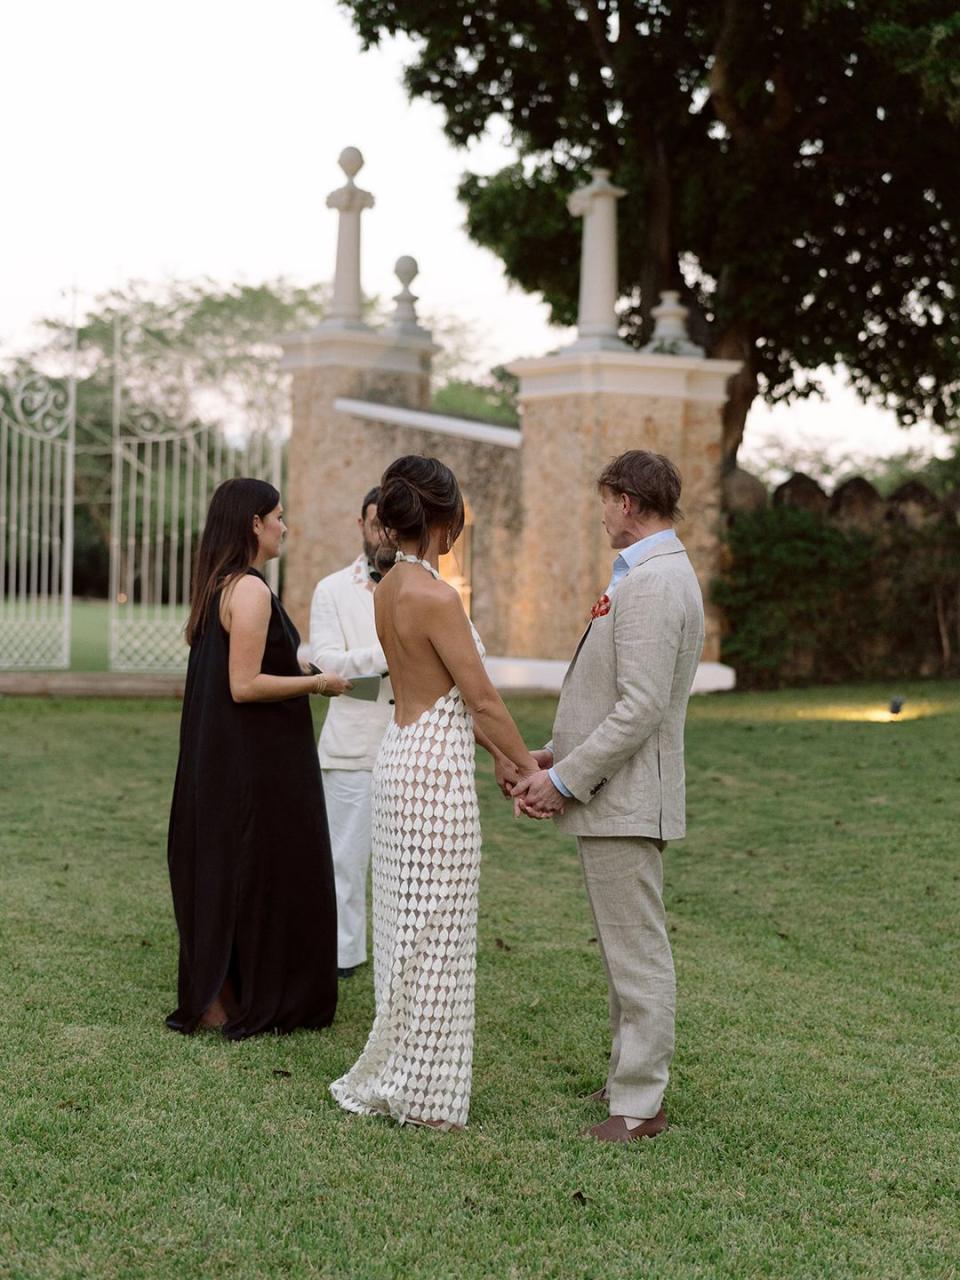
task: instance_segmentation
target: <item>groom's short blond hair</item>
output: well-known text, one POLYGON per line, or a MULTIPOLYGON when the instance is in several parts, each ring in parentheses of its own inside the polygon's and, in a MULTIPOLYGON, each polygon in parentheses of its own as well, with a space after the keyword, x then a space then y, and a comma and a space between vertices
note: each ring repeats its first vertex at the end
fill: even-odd
POLYGON ((683 518, 678 504, 682 485, 680 473, 674 463, 663 455, 644 450, 629 450, 608 462, 598 478, 597 483, 599 489, 607 488, 616 493, 627 494, 634 498, 641 511, 674 521, 683 518))

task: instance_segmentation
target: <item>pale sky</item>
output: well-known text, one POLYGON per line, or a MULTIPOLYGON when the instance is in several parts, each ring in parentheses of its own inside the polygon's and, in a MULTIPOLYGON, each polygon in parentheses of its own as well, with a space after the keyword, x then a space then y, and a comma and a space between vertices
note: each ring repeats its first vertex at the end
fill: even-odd
MULTIPOLYGON (((363 286, 387 300, 398 289, 392 265, 401 253, 416 256, 422 270, 413 287, 423 312, 457 318, 474 334, 478 367, 551 349, 566 340, 566 333, 548 326, 544 304, 506 283, 498 259, 469 242, 455 191, 464 168, 491 172, 513 159, 508 147, 491 137, 467 153, 454 150, 442 136, 440 109, 406 99, 400 79, 406 46, 399 40, 364 54, 344 12, 331 0, 93 0, 34 0, 0 6, 0 116, 6 123, 0 271, 0 352, 24 343, 34 319, 66 310, 65 294, 74 284, 83 298, 130 278, 200 277, 253 283, 282 274, 303 282, 332 277, 337 219, 324 205, 326 194, 344 181, 336 158, 346 144, 360 147, 366 162, 357 182, 374 193, 377 206, 363 217, 363 286)), ((887 413, 864 407, 834 379, 829 402, 752 412, 743 456, 746 463, 771 432, 845 453, 882 455, 926 442, 927 432, 902 432, 887 413)))

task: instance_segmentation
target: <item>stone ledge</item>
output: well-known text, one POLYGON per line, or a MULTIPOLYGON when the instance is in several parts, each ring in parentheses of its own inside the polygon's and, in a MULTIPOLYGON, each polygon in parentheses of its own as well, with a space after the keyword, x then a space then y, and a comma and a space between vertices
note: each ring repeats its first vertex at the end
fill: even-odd
POLYGON ((520 448, 522 443, 521 431, 517 428, 429 411, 345 397, 333 401, 335 411, 370 421, 419 429, 514 449, 520 448))
MULTIPOLYGON (((567 661, 489 656, 484 662, 493 684, 503 693, 557 694, 560 690, 568 665, 567 661)), ((713 662, 704 662, 699 665, 692 693, 705 693, 732 690, 737 685, 734 669, 724 664, 713 662)))
POLYGON ((727 381, 741 369, 741 362, 688 356, 642 353, 631 350, 582 351, 574 347, 542 357, 516 360, 506 367, 520 378, 520 401, 575 395, 615 394, 702 402, 719 406, 726 400, 727 381))
POLYGON ((76 697, 81 698, 182 698, 185 680, 185 675, 117 672, 1 672, 0 677, 0 696, 76 697))
MULTIPOLYGON (((182 698, 185 676, 172 674, 163 675, 111 672, 73 673, 69 672, 0 672, 0 696, 74 697, 83 698, 182 698)), ((568 664, 564 661, 490 656, 484 663, 495 686, 504 694, 554 695, 559 692, 568 664)), ((723 664, 706 662, 700 664, 693 688, 694 694, 730 690, 737 684, 733 668, 723 664)))

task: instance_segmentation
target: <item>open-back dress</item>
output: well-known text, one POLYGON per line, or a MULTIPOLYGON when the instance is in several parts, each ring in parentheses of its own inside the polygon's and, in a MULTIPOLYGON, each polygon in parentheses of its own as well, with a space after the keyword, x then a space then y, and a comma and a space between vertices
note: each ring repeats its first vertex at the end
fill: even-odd
MULTIPOLYGON (((273 702, 234 703, 229 688, 229 636, 219 621, 220 592, 212 599, 204 628, 191 649, 181 719, 180 750, 169 825, 168 860, 175 915, 180 937, 178 1009, 167 1018, 169 1028, 191 1033, 228 978, 235 998, 223 1033, 236 1040, 263 1032, 323 1027, 333 1020, 337 999, 335 891, 323 793, 308 696, 273 702)), ((280 676, 302 675, 297 660, 298 632, 274 594, 261 671, 280 676)))
MULTIPOLYGON (((446 1127, 466 1125, 471 1091, 478 891, 482 840, 475 783, 475 739, 473 719, 455 685, 410 725, 389 724, 376 761, 372 781, 372 834, 375 1021, 364 1050, 350 1071, 331 1085, 332 1096, 347 1110, 446 1127)), ((474 630, 475 642, 482 657, 482 644, 474 630)), ((431 565, 418 561, 437 577, 431 565)))

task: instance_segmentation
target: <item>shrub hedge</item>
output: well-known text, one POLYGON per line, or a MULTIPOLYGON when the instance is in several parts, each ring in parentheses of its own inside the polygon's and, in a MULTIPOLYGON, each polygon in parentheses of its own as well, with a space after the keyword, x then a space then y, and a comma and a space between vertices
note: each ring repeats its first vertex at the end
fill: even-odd
POLYGON ((721 656, 736 669, 740 686, 769 689, 796 683, 957 674, 960 670, 960 526, 944 520, 921 530, 890 522, 871 532, 845 528, 804 510, 777 506, 754 514, 737 515, 726 531, 726 568, 714 584, 713 599, 725 612, 727 630, 721 656))

